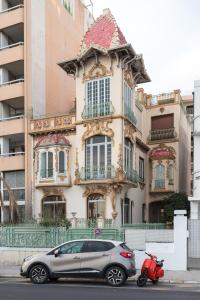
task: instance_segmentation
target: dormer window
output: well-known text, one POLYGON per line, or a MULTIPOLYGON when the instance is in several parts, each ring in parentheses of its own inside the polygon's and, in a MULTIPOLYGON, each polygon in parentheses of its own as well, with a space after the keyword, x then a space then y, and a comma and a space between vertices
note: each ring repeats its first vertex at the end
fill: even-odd
POLYGON ((97 79, 86 82, 86 103, 83 114, 83 118, 91 118, 103 116, 112 114, 113 112, 112 105, 110 99, 110 79, 111 78, 107 77, 105 78, 97 79))

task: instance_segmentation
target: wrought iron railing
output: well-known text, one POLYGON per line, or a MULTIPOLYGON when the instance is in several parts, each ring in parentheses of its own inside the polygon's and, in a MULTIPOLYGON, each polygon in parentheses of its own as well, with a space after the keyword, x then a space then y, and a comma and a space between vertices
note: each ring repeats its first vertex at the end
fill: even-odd
POLYGON ((165 189, 165 180, 163 179, 158 179, 160 180, 155 180, 155 189, 165 189))
POLYGON ((85 167, 81 169, 81 179, 84 180, 88 180, 105 179, 110 179, 115 177, 115 171, 113 166, 112 165, 108 165, 106 166, 95 166, 85 167))
POLYGON ((125 179, 135 183, 137 183, 139 179, 137 171, 133 169, 129 169, 131 170, 125 171, 125 179))
POLYGON ((124 104, 124 116, 128 118, 129 121, 135 125, 137 124, 137 120, 134 113, 129 106, 125 103, 124 104))
POLYGON ((86 119, 91 118, 104 116, 113 114, 114 113, 114 109, 112 103, 113 102, 104 102, 106 103, 93 104, 89 104, 85 105, 84 110, 82 114, 82 118, 86 119))
POLYGON ((154 129, 150 131, 149 140, 153 141, 154 140, 158 140, 174 138, 177 136, 174 128, 168 128, 164 129, 154 129))

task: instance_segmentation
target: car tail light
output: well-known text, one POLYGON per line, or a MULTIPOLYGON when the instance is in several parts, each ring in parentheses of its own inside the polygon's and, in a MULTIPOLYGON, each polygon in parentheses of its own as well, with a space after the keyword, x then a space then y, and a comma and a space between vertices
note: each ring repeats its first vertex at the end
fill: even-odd
POLYGON ((130 259, 133 258, 133 253, 125 251, 121 252, 120 254, 122 257, 130 259))

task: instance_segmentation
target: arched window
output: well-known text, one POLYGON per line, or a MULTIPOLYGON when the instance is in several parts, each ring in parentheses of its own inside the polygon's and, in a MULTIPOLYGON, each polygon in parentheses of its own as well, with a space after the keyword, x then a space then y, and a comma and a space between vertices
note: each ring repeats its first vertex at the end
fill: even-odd
POLYGON ((95 219, 99 217, 101 217, 105 218, 105 200, 101 194, 93 194, 89 196, 87 200, 88 204, 88 218, 91 219, 95 219))
POLYGON ((111 163, 111 138, 106 136, 102 136, 98 135, 90 138, 86 141, 86 175, 85 173, 86 179, 88 179, 109 178, 111 178, 112 174, 111 163))
POLYGON ((43 199, 42 208, 42 215, 44 219, 54 220, 57 219, 65 219, 66 217, 66 201, 60 196, 48 196, 43 199))
POLYGON ((65 167, 65 155, 64 151, 60 151, 59 154, 59 174, 64 174, 66 172, 65 167))
POLYGON ((44 152, 42 152, 41 155, 40 170, 40 174, 42 179, 51 178, 53 177, 53 153, 48 151, 44 152))
POLYGON ((165 166, 161 164, 160 164, 156 166, 155 171, 155 188, 157 189, 161 189, 165 188, 165 166))
POLYGON ((124 149, 124 167, 125 175, 127 179, 130 178, 131 174, 132 174, 133 164, 133 145, 129 139, 127 138, 125 138, 124 149))

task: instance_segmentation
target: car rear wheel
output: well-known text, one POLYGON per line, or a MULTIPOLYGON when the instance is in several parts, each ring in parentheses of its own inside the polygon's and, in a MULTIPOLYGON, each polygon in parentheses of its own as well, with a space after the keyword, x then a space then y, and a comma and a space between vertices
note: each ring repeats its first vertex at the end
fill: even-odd
POLYGON ((33 266, 30 271, 29 273, 29 277, 33 283, 40 284, 46 283, 49 278, 48 270, 47 269, 44 265, 40 264, 33 266))
POLYGON ((106 271, 105 278, 108 284, 115 287, 120 286, 124 284, 127 278, 125 272, 121 267, 117 266, 112 266, 106 271))

